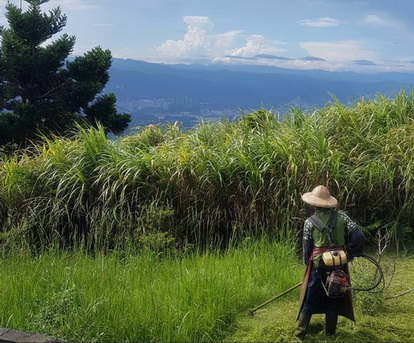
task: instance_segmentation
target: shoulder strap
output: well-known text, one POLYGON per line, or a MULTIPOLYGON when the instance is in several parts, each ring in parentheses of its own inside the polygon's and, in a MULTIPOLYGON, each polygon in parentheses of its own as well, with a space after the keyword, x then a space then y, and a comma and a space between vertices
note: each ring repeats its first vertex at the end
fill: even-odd
POLYGON ((330 214, 330 216, 328 222, 328 230, 329 234, 331 234, 336 224, 337 218, 337 211, 332 210, 330 214))
POLYGON ((325 231, 324 230, 324 227, 322 223, 318 217, 317 218, 316 214, 315 214, 310 217, 309 218, 310 222, 321 232, 325 231))
POLYGON ((328 229, 327 236, 329 241, 329 245, 331 246, 335 245, 332 243, 334 243, 332 237, 332 232, 336 224, 337 216, 337 212, 333 210, 332 209, 327 225, 328 223, 328 229))
MULTIPOLYGON (((330 216, 328 220, 327 225, 328 230, 326 232, 330 245, 332 245, 332 232, 336 224, 337 218, 337 211, 332 210, 330 214, 330 216)), ((317 216, 315 214, 310 217, 309 218, 310 222, 319 230, 317 231, 323 232, 325 231, 325 227, 317 216)))

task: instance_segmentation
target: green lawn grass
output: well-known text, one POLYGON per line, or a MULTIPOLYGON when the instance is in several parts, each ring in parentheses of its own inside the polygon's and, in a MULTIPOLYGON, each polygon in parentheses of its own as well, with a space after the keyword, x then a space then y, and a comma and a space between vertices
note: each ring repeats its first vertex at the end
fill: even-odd
MULTIPOLYGON (((289 342, 294 340, 293 333, 297 311, 299 289, 261 309, 252 317, 248 315, 248 309, 252 308, 300 281, 304 269, 290 245, 263 240, 259 242, 246 241, 243 245, 224 252, 193 253, 187 256, 161 257, 149 252, 138 255, 116 253, 91 256, 80 253, 56 251, 33 257, 26 253, 13 253, 0 259, 0 327, 40 333, 80 342, 135 342, 139 341, 186 342, 230 341, 235 342, 289 342)), ((324 333, 324 319, 322 315, 316 315, 312 318, 307 341, 323 342, 414 342, 412 335, 412 310, 414 306, 414 292, 394 299, 384 299, 413 287, 412 257, 399 258, 393 255, 383 258, 387 287, 382 294, 354 293, 356 323, 340 318, 337 335, 328 339, 324 333), (396 267, 394 275, 391 267, 395 262, 396 267)))
POLYGON ((246 242, 240 247, 224 252, 195 253, 185 257, 159 257, 152 253, 124 256, 117 253, 92 257, 79 253, 50 252, 36 257, 15 253, 0 260, 0 326, 19 330, 42 333, 69 340, 88 342, 98 341, 107 342, 148 342, 152 341, 173 342, 200 342, 221 340, 232 331, 234 321, 238 315, 254 305, 271 296, 273 292, 279 292, 300 279, 301 267, 295 256, 293 246, 267 242, 246 242))
MULTIPOLYGON (((394 299, 385 299, 388 297, 414 287, 414 271, 412 267, 413 259, 409 258, 398 258, 393 255, 384 265, 387 287, 382 294, 372 294, 364 292, 354 293, 354 306, 356 319, 355 323, 340 316, 337 329, 337 335, 333 337, 327 337, 324 332, 324 315, 313 315, 306 341, 313 342, 414 342, 414 337, 412 327, 412 316, 414 305, 414 292, 405 295, 394 299), (387 268, 391 264, 391 260, 395 260, 395 273, 393 277, 387 268)), ((225 341, 238 342, 291 342, 296 340, 293 334, 298 307, 299 290, 296 290, 282 299, 271 304, 267 307, 258 311, 252 318, 243 312, 236 322, 234 332, 225 339, 225 341)))

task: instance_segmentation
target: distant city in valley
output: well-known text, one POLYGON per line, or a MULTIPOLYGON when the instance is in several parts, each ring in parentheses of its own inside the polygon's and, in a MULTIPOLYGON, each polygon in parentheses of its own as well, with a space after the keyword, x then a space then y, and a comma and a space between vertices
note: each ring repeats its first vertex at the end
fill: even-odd
POLYGON ((192 127, 202 121, 217 121, 223 118, 227 118, 231 120, 240 114, 240 110, 228 109, 213 110, 210 103, 195 103, 192 97, 184 96, 180 96, 172 98, 145 98, 126 100, 117 102, 118 109, 123 112, 129 113, 133 115, 132 122, 132 126, 180 121, 185 127, 192 127))
POLYGON ((299 107, 306 110, 313 110, 329 101, 334 97, 344 103, 352 102, 363 96, 373 97, 378 94, 392 96, 403 89, 411 91, 414 78, 414 74, 402 73, 360 74, 350 72, 330 72, 319 70, 311 70, 303 71, 260 66, 212 65, 169 65, 149 63, 133 60, 114 59, 110 74, 110 79, 105 91, 116 93, 118 110, 132 115, 130 127, 179 121, 184 127, 189 128, 202 121, 217 121, 223 118, 234 119, 242 113, 247 113, 260 108, 272 109, 277 114, 281 116, 292 107, 299 107))
MULTIPOLYGON (((132 121, 131 126, 138 126, 150 124, 169 123, 177 121, 181 122, 184 127, 189 128, 194 126, 201 122, 217 122, 224 118, 231 121, 244 113, 248 113, 257 109, 261 108, 260 105, 255 108, 232 108, 212 109, 211 103, 195 103, 192 97, 182 96, 168 99, 159 98, 151 99, 143 98, 136 100, 117 101, 118 109, 123 112, 132 114, 132 121)), ((294 100, 290 103, 275 107, 267 108, 282 116, 289 108, 298 106, 303 109, 310 109, 315 107, 308 104, 302 103, 299 98, 294 100)))

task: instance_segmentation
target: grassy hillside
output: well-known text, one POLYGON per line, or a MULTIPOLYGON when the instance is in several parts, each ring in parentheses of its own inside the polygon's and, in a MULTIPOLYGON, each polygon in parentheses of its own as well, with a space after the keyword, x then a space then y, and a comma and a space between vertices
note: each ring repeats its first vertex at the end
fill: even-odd
POLYGON ((234 239, 257 236, 264 233, 283 238, 297 236, 307 213, 299 195, 320 183, 328 185, 343 209, 348 210, 366 229, 368 237, 380 227, 390 232, 397 246, 412 237, 414 194, 414 144, 414 95, 401 92, 391 99, 380 96, 374 99, 361 99, 348 106, 335 101, 312 113, 293 108, 282 120, 269 111, 259 110, 243 116, 235 122, 205 123, 190 131, 182 131, 178 125, 142 127, 133 135, 112 141, 107 140, 102 129, 80 129, 70 138, 45 138, 44 143, 10 157, 3 156, 0 163, 0 224, 3 228, 1 240, 9 245, 27 243, 38 248, 54 245, 83 247, 97 250, 152 245, 155 249, 187 244, 206 245, 226 244, 234 239))
MULTIPOLYGON (((27 251, 14 251, 0 257, 0 289, 3 295, 0 299, 0 326, 31 332, 38 332, 78 342, 276 342, 290 342, 295 340, 293 334, 298 308, 299 290, 294 291, 261 309, 252 317, 248 315, 250 309, 297 283, 302 277, 303 269, 295 255, 293 246, 264 240, 258 241, 246 240, 237 248, 231 248, 225 252, 215 251, 177 256, 160 256, 148 250, 138 255, 119 252, 92 255, 79 252, 50 251, 35 257, 27 251)), ((329 338, 324 335, 324 319, 322 315, 314 315, 309 328, 309 341, 332 342, 413 342, 411 317, 414 300, 414 292, 392 299, 386 299, 412 288, 412 256, 399 257, 387 254, 382 257, 382 264, 385 274, 386 286, 383 293, 354 293, 356 323, 340 317, 337 336, 329 338)))
POLYGON ((126 255, 119 253, 92 256, 79 253, 65 253, 61 251, 50 251, 35 258, 26 252, 15 252, 0 258, 1 267, 0 272, 0 326, 31 332, 38 332, 77 342, 206 342, 221 340, 232 330, 234 321, 238 314, 298 281, 302 272, 300 265, 294 256, 292 246, 267 241, 255 242, 247 240, 239 249, 231 249, 224 254, 218 251, 188 255, 180 258, 171 256, 162 258, 148 251, 139 255, 126 255))
MULTIPOLYGON (((303 271, 293 247, 308 211, 299 196, 320 183, 328 185, 343 207, 363 225, 368 241, 375 243, 376 233, 389 234, 396 248, 404 247, 411 240, 414 221, 414 144, 414 95, 401 92, 394 98, 361 99, 347 106, 335 101, 312 113, 293 108, 281 121, 272 111, 260 110, 245 115, 235 122, 205 123, 190 131, 183 131, 178 124, 140 128, 134 135, 108 141, 103 129, 80 128, 68 138, 44 137, 44 142, 10 156, 2 155, 0 163, 0 250, 1 276, 0 323, 2 327, 45 333, 68 339, 86 341, 266 341, 291 340, 297 305, 297 294, 292 294, 258 313, 259 320, 245 318, 246 310, 298 282, 303 271), (271 239, 256 241, 261 235, 271 239)), ((393 300, 384 300, 385 296, 409 289, 411 259, 399 260, 395 282, 381 295, 355 296, 358 324, 341 323, 338 339, 357 341, 410 341, 412 294, 393 300)), ((316 340, 325 340, 321 319, 315 318, 309 337, 316 340)))

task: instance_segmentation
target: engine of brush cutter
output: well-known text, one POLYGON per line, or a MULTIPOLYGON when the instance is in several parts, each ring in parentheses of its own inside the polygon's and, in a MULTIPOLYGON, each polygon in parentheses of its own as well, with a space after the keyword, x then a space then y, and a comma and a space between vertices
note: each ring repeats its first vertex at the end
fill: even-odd
POLYGON ((325 290, 328 297, 339 297, 343 296, 350 287, 348 275, 343 271, 341 270, 332 270, 326 280, 325 286, 325 290))

